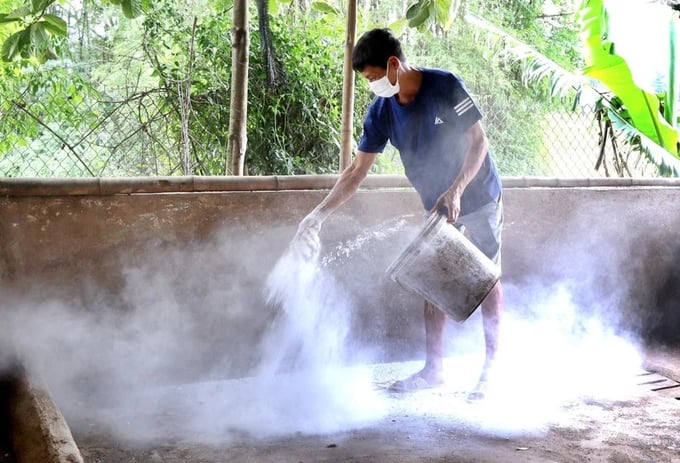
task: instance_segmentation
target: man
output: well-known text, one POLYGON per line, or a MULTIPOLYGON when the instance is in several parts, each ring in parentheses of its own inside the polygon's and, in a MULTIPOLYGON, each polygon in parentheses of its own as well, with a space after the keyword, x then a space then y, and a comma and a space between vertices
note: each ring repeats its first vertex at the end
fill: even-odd
MULTIPOLYGON (((367 175, 378 154, 382 152, 388 140, 399 150, 406 175, 420 196, 426 212, 446 214, 448 222, 464 224, 471 239, 491 260, 500 265, 501 230, 503 221, 500 180, 488 150, 488 142, 481 121, 481 114, 470 97, 462 81, 451 72, 434 69, 417 68, 408 63, 399 42, 388 29, 374 29, 363 35, 357 43, 353 53, 353 69, 368 80, 370 88, 377 96, 368 109, 355 158, 350 166, 344 170, 328 195, 300 224, 294 242, 309 250, 318 245, 318 233, 323 221, 354 194, 367 175)), ((443 348, 446 314, 426 301, 424 313, 426 337, 426 360, 423 369, 407 378, 396 382, 389 388, 394 391, 407 391, 441 385, 443 381, 443 348)), ((478 384, 468 396, 472 400, 483 398, 486 383, 496 355, 500 320, 503 309, 503 294, 500 281, 481 304, 486 351, 486 359, 478 384)))

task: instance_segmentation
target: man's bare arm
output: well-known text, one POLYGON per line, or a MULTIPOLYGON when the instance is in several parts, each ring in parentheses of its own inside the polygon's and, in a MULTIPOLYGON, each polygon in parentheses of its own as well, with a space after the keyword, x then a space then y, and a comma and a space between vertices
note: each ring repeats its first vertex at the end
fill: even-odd
POLYGON ((464 132, 468 142, 468 149, 463 166, 459 174, 455 180, 451 188, 457 191, 461 195, 467 186, 478 173, 488 151, 488 141, 486 135, 480 120, 464 132))
POLYGON ((449 189, 440 196, 431 211, 432 212, 439 210, 442 206, 446 206, 448 213, 448 221, 453 222, 457 219, 460 212, 460 199, 465 189, 479 171, 483 163, 488 151, 488 141, 483 127, 480 120, 464 132, 468 142, 468 148, 464 162, 460 172, 449 189))
POLYGON ((362 151, 358 151, 352 163, 342 173, 330 192, 326 197, 311 213, 319 222, 322 222, 353 195, 366 177, 377 156, 377 153, 367 153, 362 151))
POLYGON ((309 261, 317 258, 320 250, 319 232, 323 221, 350 198, 358 189, 360 185, 366 177, 377 155, 376 153, 366 153, 359 150, 351 165, 343 171, 331 190, 321 203, 300 222, 296 235, 291 244, 293 250, 304 259, 309 261))

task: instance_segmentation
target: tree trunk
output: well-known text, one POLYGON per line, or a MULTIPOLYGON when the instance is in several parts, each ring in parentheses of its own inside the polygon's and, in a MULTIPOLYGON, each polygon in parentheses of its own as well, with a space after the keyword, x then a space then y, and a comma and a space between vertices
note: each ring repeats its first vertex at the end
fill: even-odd
POLYGON ((356 0, 348 0, 344 63, 343 82, 342 119, 341 135, 340 170, 341 172, 347 168, 351 163, 352 154, 353 136, 354 86, 354 72, 352 68, 352 56, 355 40, 356 18, 356 0))
POLYGON ((248 27, 248 0, 235 0, 233 10, 232 47, 232 68, 231 91, 229 134, 228 138, 226 174, 242 176, 244 171, 244 164, 247 141, 246 123, 247 116, 249 36, 248 27))

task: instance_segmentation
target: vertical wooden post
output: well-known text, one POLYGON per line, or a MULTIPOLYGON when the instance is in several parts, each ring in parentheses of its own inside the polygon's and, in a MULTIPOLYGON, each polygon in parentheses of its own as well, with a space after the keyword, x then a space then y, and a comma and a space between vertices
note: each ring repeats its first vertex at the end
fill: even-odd
POLYGON ((232 50, 232 72, 229 135, 228 140, 226 170, 227 175, 233 175, 242 176, 244 172, 244 164, 247 141, 247 134, 246 130, 247 114, 249 47, 248 16, 248 0, 236 0, 233 7, 232 50))
POLYGON ((348 0, 344 63, 343 76, 342 124, 341 131, 341 144, 339 168, 341 173, 351 164, 353 140, 353 121, 354 99, 354 72, 352 68, 352 53, 354 48, 356 25, 356 0, 348 0))

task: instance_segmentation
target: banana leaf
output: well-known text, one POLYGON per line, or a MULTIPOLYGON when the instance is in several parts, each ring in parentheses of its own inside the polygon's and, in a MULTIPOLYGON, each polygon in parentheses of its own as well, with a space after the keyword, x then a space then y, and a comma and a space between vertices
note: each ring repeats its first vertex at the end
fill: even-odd
POLYGON ((607 114, 614 128, 619 134, 623 135, 628 142, 636 146, 637 149, 644 154, 649 161, 657 167, 660 174, 666 176, 680 177, 680 160, 674 157, 669 155, 667 151, 627 122, 616 110, 609 108, 607 114))
POLYGON ((584 47, 585 66, 582 73, 587 76, 600 82, 623 101, 634 126, 647 137, 676 157, 678 156, 678 131, 664 119, 660 111, 659 99, 655 95, 645 91, 637 86, 634 81, 631 70, 625 60, 614 52, 614 44, 607 39, 608 30, 607 15, 602 0, 583 0, 578 13, 581 30, 580 36, 584 47))
POLYGON ((676 63, 677 41, 677 30, 679 22, 674 14, 670 20, 669 29, 670 61, 669 59, 669 72, 668 91, 665 99, 664 112, 665 118, 672 126, 679 127, 677 100, 680 95, 678 91, 680 83, 677 74, 680 70, 676 63))
POLYGON ((473 13, 467 13, 464 18, 466 22, 474 26, 478 32, 483 32, 487 47, 492 50, 495 56, 506 60, 520 62, 522 66, 522 80, 524 85, 544 79, 549 79, 551 96, 562 98, 569 96, 574 91, 579 92, 582 87, 587 84, 583 76, 566 69, 544 55, 531 46, 523 42, 493 23, 480 16, 473 13))
POLYGON ((582 92, 590 89, 599 95, 598 103, 606 106, 608 115, 615 129, 629 143, 642 153, 653 165, 657 166, 661 175, 680 176, 680 161, 674 156, 631 124, 630 117, 627 110, 620 112, 623 108, 611 105, 610 100, 616 99, 607 96, 593 86, 594 80, 586 78, 582 73, 568 70, 548 58, 529 45, 521 41, 496 25, 476 14, 468 13, 465 17, 466 22, 474 26, 478 33, 478 38, 484 42, 494 56, 508 60, 517 61, 522 64, 522 78, 525 85, 544 79, 549 79, 551 83, 551 96, 563 98, 568 97, 575 91, 574 105, 578 105, 582 92))

